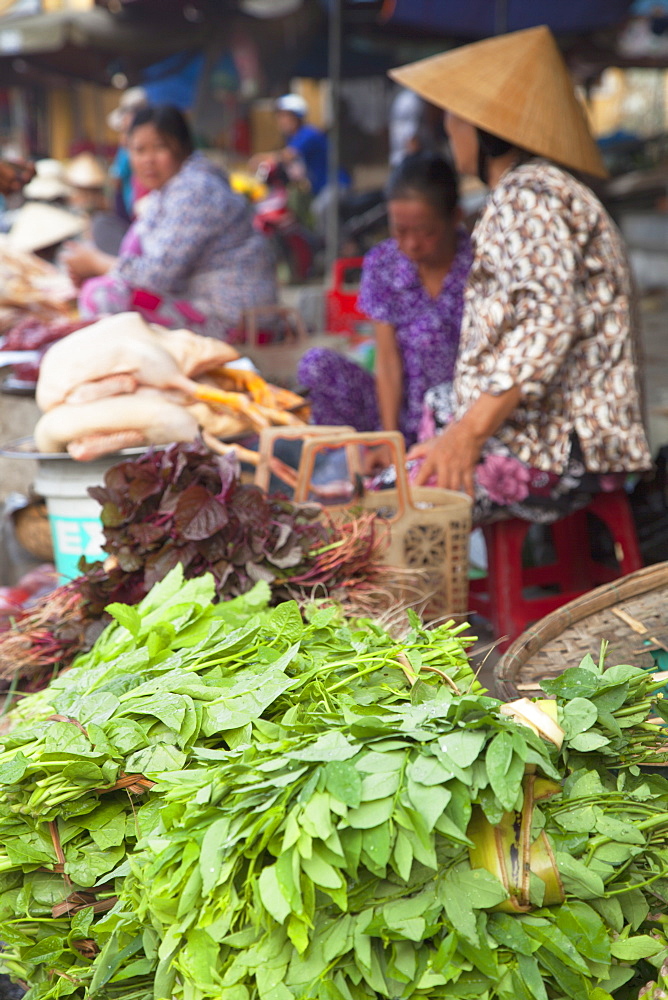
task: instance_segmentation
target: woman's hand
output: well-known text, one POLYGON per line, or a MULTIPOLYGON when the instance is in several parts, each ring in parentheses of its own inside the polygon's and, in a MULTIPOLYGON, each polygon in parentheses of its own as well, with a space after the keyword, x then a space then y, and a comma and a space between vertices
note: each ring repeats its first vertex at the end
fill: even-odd
POLYGON ((391 448, 387 443, 365 449, 362 463, 363 471, 366 476, 372 476, 381 472, 393 464, 394 460, 394 455, 391 448))
POLYGON ((517 385, 497 396, 483 393, 460 419, 449 424, 439 436, 415 446, 410 450, 408 458, 425 458, 415 481, 417 485, 423 485, 434 475, 439 487, 463 491, 474 497, 474 472, 481 455, 483 446, 518 406, 521 398, 521 390, 517 385))
POLYGON ((86 279, 108 273, 115 263, 115 258, 102 252, 90 244, 74 242, 70 242, 65 245, 62 259, 67 269, 70 279, 78 288, 86 279))
POLYGON ((415 481, 416 485, 424 485, 433 475, 439 487, 465 492, 474 497, 474 470, 479 459, 484 441, 471 430, 465 422, 453 422, 439 436, 414 446, 408 453, 408 459, 420 458, 424 460, 415 481))

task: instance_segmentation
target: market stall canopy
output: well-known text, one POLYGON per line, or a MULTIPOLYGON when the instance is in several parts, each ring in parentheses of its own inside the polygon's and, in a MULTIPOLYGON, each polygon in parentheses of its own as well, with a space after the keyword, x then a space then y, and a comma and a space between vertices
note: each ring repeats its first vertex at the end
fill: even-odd
POLYGON ((24 83, 31 76, 36 79, 77 78, 108 85, 114 74, 122 72, 130 81, 140 82, 145 68, 173 56, 187 60, 214 47, 225 46, 236 30, 251 31, 265 71, 270 76, 296 61, 314 32, 322 27, 323 9, 318 0, 271 0, 270 4, 256 0, 249 6, 244 0, 197 0, 197 5, 185 5, 178 0, 160 0, 159 12, 155 0, 129 0, 120 11, 99 6, 85 11, 70 10, 53 13, 0 17, 0 87, 24 83), (281 33, 283 46, 276 45, 277 31, 281 33))
POLYGON ((0 56, 23 55, 38 53, 57 52, 69 46, 132 54, 169 52, 202 43, 206 33, 202 25, 185 23, 161 25, 161 31, 153 31, 149 36, 144 32, 138 32, 135 25, 113 17, 109 12, 100 8, 94 8, 88 11, 70 11, 0 20, 0 56))
MULTIPOLYGON (((586 32, 617 24, 628 16, 633 0, 541 0, 540 4, 533 0, 469 0, 466 4, 458 0, 371 0, 344 0, 345 8, 351 10, 375 12, 377 20, 389 26, 408 26, 420 30, 439 33, 456 38, 481 38, 498 33, 518 30, 543 24, 548 25, 556 34, 586 32)), ((329 6, 334 0, 326 0, 329 6)))

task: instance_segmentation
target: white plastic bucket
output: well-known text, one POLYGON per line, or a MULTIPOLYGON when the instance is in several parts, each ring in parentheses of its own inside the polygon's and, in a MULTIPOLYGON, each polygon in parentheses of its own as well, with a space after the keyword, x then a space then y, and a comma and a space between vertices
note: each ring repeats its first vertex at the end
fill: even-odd
POLYGON ((100 504, 89 496, 87 491, 89 487, 102 484, 107 470, 123 459, 118 455, 89 462, 77 462, 66 456, 38 460, 38 469, 35 484, 35 491, 45 498, 54 548, 54 561, 58 574, 67 579, 72 579, 80 575, 77 564, 82 556, 91 561, 104 556, 102 545, 104 540, 100 504))

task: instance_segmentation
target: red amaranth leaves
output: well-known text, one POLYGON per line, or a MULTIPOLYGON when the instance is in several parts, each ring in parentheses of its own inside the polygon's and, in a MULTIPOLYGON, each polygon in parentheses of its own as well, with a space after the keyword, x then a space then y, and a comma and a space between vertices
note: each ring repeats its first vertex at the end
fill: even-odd
POLYGON ((309 551, 330 540, 330 531, 317 520, 317 508, 296 505, 278 497, 269 497, 257 487, 240 483, 236 459, 211 454, 201 443, 173 445, 163 450, 152 450, 134 460, 121 462, 106 473, 104 486, 91 488, 88 493, 101 503, 106 552, 114 558, 113 565, 100 563, 84 567, 85 577, 78 582, 94 614, 111 601, 137 602, 179 562, 187 579, 212 572, 219 598, 236 596, 248 591, 258 579, 281 580, 305 565, 309 551))

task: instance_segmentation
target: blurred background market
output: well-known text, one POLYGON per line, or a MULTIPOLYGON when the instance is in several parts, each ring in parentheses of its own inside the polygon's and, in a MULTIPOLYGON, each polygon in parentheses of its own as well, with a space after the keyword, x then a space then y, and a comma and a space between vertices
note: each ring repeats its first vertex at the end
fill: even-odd
MULTIPOLYGON (((1 265, 23 291, 0 299, 0 329, 4 350, 38 350, 106 313, 134 309, 150 320, 229 340, 270 381, 297 391, 328 379, 298 364, 311 347, 333 349, 371 377, 376 353, 372 323, 356 300, 363 255, 388 236, 388 202, 402 165, 417 155, 451 158, 441 110, 393 81, 387 71, 477 40, 545 24, 550 27, 581 97, 609 177, 593 182, 595 192, 619 226, 626 241, 641 305, 640 371, 652 454, 658 456, 668 440, 668 99, 668 2, 664 0, 480 0, 466 4, 417 0, 0 0, 0 160, 34 163, 35 175, 22 190, 4 196, 0 205, 1 265), (153 294, 146 279, 140 295, 126 302, 107 275, 144 267, 124 241, 132 224, 156 231, 160 212, 141 220, 148 193, 165 182, 129 169, 133 135, 153 129, 152 107, 170 106, 168 129, 181 151, 170 178, 195 148, 195 173, 183 178, 202 199, 219 167, 249 208, 237 230, 235 271, 226 271, 224 235, 210 267, 225 276, 223 305, 202 283, 181 303, 153 294), (46 273, 29 273, 37 261, 80 289, 77 315, 64 311, 58 287, 46 292, 46 273), (276 263, 275 279, 257 263, 268 246, 276 263)), ((11 448, 31 437, 39 413, 34 400, 38 360, 25 358, 0 370, 0 416, 5 453, 0 459, 0 501, 32 496, 37 466, 31 453, 18 462, 11 448)), ((487 193, 481 180, 467 175, 459 182, 462 219, 470 232, 487 193)), ((668 554, 668 512, 643 544, 643 560, 655 562, 668 554)), ((20 573, 12 552, 3 552, 7 583, 20 573)), ((371 430, 380 425, 374 410, 367 429, 353 419, 333 421, 371 430)), ((243 421, 217 437, 237 438, 243 421)), ((163 222, 162 249, 170 242, 169 222, 163 222)), ((176 225, 174 239, 191 239, 176 225)))

